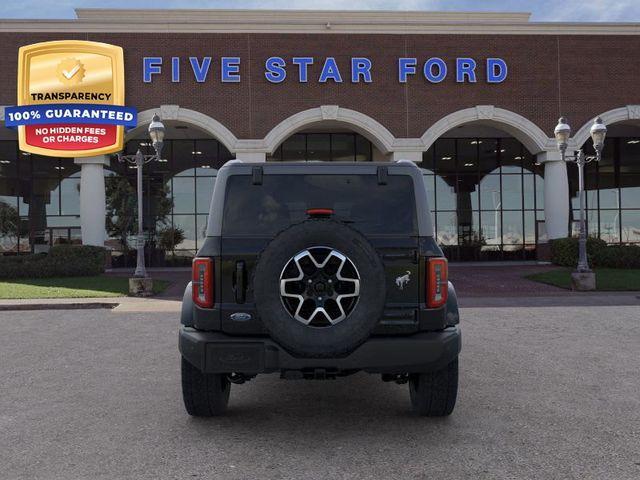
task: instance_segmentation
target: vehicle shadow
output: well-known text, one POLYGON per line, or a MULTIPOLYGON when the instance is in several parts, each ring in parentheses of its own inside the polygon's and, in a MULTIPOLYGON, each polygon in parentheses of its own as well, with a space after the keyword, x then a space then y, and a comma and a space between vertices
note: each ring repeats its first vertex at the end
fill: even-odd
POLYGON ((287 429, 287 435, 318 438, 336 435, 337 430, 348 436, 352 434, 364 436, 385 430, 389 433, 410 425, 423 429, 429 425, 436 426, 450 423, 456 417, 434 418, 423 418, 414 413, 411 408, 408 384, 382 383, 380 376, 361 373, 349 377, 322 381, 305 380, 293 381, 280 380, 277 375, 264 376, 243 385, 233 385, 228 411, 225 416, 205 419, 193 418, 189 422, 205 437, 209 431, 216 436, 220 433, 217 427, 248 433, 255 437, 261 436, 261 432, 268 437, 274 429, 278 430, 287 429))

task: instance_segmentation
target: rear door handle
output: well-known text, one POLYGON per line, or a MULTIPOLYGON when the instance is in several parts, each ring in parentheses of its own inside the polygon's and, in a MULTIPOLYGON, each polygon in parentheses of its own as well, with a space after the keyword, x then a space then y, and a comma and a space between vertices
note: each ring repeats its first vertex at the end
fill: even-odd
POLYGON ((241 304, 245 302, 246 281, 245 278, 246 277, 245 270, 245 261, 238 261, 235 266, 234 279, 235 289, 234 287, 235 299, 236 303, 241 304))

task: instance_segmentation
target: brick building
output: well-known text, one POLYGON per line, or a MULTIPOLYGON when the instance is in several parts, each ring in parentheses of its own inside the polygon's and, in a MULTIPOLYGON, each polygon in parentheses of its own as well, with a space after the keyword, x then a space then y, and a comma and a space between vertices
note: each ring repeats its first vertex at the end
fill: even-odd
MULTIPOLYGON (((0 105, 15 105, 18 47, 46 40, 83 39, 122 46, 125 54, 126 104, 139 110, 139 127, 128 132, 126 152, 148 148, 145 129, 156 111, 168 128, 163 160, 145 167, 145 222, 152 237, 170 225, 184 230, 185 239, 173 253, 187 257, 194 255, 205 228, 208 204, 218 168, 231 157, 251 161, 360 161, 409 159, 424 169, 439 241, 453 260, 514 259, 535 258, 539 244, 574 233, 578 207, 576 166, 561 161, 552 133, 559 116, 566 116, 573 128, 570 148, 591 150, 588 128, 598 115, 609 128, 602 162, 587 166, 588 231, 610 243, 640 243, 640 24, 587 23, 571 24, 530 22, 528 13, 473 13, 189 10, 161 11, 79 9, 74 20, 0 20, 0 54, 4 61, 0 76, 0 105), (172 199, 170 212, 158 213, 158 194, 172 199)), ((104 228, 109 183, 125 177, 133 181, 135 171, 107 156, 76 160, 41 157, 19 152, 15 131, 2 127, 0 134, 0 201, 8 219, 0 230, 0 252, 39 251, 59 242, 105 243, 117 253, 122 247, 104 228)))

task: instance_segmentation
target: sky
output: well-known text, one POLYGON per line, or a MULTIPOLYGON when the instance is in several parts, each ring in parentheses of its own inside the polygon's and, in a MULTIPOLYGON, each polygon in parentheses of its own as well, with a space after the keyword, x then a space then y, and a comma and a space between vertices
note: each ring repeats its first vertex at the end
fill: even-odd
POLYGON ((259 9, 332 9, 373 10, 473 11, 511 11, 532 13, 532 21, 597 22, 640 22, 640 0, 450 0, 265 0, 95 0, 20 0, 3 2, 0 18, 75 18, 74 8, 236 8, 259 9))

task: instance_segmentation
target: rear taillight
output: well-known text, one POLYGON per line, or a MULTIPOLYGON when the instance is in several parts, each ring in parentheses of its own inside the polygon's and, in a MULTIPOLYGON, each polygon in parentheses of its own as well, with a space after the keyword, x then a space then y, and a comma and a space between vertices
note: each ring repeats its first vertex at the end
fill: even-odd
POLYGON ((192 297, 195 304, 201 307, 210 308, 214 305, 214 266, 212 258, 194 258, 192 265, 192 297))
POLYGON ((446 303, 448 292, 448 264, 446 258, 428 258, 426 264, 426 303, 428 307, 433 308, 440 307, 446 303))

